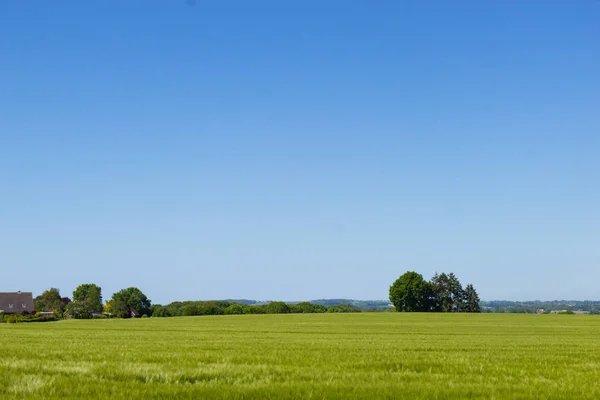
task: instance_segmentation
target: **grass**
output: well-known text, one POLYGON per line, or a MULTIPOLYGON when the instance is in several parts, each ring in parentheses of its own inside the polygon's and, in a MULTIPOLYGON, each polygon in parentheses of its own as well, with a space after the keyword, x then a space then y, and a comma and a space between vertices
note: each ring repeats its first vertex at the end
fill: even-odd
POLYGON ((358 314, 262 315, 166 318, 158 319, 71 321, 37 324, 0 324, 0 399, 86 399, 99 398, 122 399, 221 399, 225 398, 244 399, 306 399, 596 399, 600 398, 600 317, 572 315, 432 314, 364 313, 358 314))

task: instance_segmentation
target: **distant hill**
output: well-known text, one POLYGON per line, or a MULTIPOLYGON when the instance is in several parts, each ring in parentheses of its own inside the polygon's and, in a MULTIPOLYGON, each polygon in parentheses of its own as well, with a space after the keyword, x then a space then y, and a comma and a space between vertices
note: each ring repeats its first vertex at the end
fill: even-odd
POLYGON ((259 303, 259 302, 255 300, 241 299, 226 299, 222 301, 241 304, 254 305, 259 303))
POLYGON ((548 313, 554 311, 584 311, 593 314, 600 314, 600 301, 584 301, 564 300, 542 301, 538 300, 532 301, 514 301, 497 300, 493 301, 481 301, 482 312, 507 313, 535 313, 544 312, 548 313))
POLYGON ((390 302, 383 300, 364 300, 342 299, 320 299, 316 300, 312 300, 309 302, 326 306, 341 304, 350 304, 356 308, 365 309, 386 309, 390 308, 390 302))
MULTIPOLYGON (((307 301, 308 302, 325 306, 332 306, 342 304, 349 304, 357 308, 368 310, 383 310, 391 308, 390 302, 385 300, 364 300, 342 299, 319 299, 307 301)), ((261 301, 245 299, 226 299, 223 301, 252 305, 266 304, 272 301, 261 301)), ((300 303, 300 301, 287 301, 288 304, 293 304, 300 303)))

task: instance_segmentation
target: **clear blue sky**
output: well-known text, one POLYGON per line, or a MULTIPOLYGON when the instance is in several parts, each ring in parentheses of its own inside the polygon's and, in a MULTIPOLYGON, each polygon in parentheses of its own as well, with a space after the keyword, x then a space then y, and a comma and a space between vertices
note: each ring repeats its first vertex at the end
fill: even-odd
POLYGON ((296 300, 327 298, 386 299, 391 282, 409 269, 429 277, 436 271, 454 271, 464 283, 473 282, 483 299, 600 299, 600 2, 594 0, 496 1, 206 1, 78 1, 0 1, 0 290, 41 291, 53 285, 69 296, 78 283, 94 282, 102 286, 106 298, 120 288, 137 285, 155 302, 189 299, 242 298, 296 300))

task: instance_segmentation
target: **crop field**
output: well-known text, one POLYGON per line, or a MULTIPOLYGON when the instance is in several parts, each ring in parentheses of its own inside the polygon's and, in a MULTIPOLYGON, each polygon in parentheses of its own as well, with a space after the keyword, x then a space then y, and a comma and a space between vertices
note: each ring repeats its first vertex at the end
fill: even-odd
POLYGON ((362 313, 358 314, 258 315, 78 321, 0 325, 0 399, 130 399, 225 399, 286 399, 383 399, 600 399, 600 317, 571 315, 434 314, 362 313))

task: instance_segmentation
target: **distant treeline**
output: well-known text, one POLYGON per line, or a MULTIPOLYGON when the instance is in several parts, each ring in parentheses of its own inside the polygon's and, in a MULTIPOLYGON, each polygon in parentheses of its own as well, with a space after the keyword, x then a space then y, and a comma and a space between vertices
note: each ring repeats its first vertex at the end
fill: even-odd
POLYGON ((318 304, 326 306, 332 306, 342 304, 349 304, 356 308, 366 311, 392 311, 393 308, 390 301, 380 300, 362 300, 340 299, 320 299, 310 301, 310 303, 318 304))
POLYGON ((361 310, 349 304, 339 304, 327 306, 306 302, 291 304, 279 301, 271 302, 264 304, 256 304, 256 302, 248 304, 226 301, 186 301, 182 302, 174 302, 167 305, 152 305, 152 317, 159 317, 193 316, 208 315, 228 315, 251 314, 277 314, 300 313, 337 313, 360 312, 361 310))
POLYGON ((507 301, 502 300, 498 301, 481 301, 482 312, 503 313, 539 313, 537 312, 549 313, 555 311, 584 311, 593 314, 600 314, 600 301, 571 301, 565 300, 543 301, 507 301))
MULTIPOLYGON (((316 304, 326 306, 334 306, 342 304, 349 304, 356 308, 360 309, 363 311, 390 311, 393 309, 391 304, 389 301, 381 300, 364 300, 342 299, 319 299, 315 300, 310 300, 306 303, 316 304)), ((225 299, 226 302, 253 305, 262 305, 272 302, 270 301, 260 301, 245 299, 225 299)), ((301 303, 299 302, 285 302, 290 305, 301 303)))

